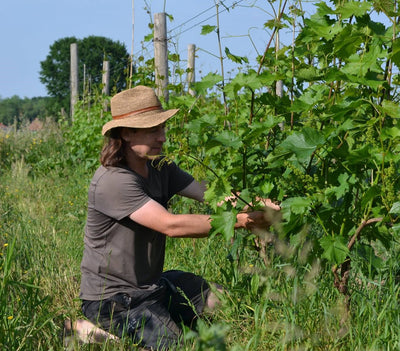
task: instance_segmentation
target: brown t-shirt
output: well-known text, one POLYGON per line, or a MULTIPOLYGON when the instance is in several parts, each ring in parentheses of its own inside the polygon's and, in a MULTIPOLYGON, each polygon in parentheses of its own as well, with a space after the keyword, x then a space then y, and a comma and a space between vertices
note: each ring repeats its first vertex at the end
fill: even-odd
POLYGON ((83 259, 81 265, 81 289, 80 298, 86 300, 101 300, 122 292, 129 293, 138 289, 145 289, 149 288, 158 281, 163 270, 166 236, 132 221, 128 216, 141 207, 151 199, 155 200, 166 208, 168 203, 172 196, 182 190, 193 181, 193 177, 172 163, 163 162, 156 164, 149 162, 149 173, 148 178, 144 178, 129 169, 118 167, 111 167, 107 168, 100 166, 95 173, 90 185, 88 195, 88 212, 85 230, 83 259))

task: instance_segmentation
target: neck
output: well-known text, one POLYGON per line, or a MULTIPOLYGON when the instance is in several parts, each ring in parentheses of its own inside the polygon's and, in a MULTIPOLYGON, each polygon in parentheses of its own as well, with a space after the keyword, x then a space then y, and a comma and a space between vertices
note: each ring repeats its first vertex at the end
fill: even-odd
POLYGON ((129 159, 127 162, 128 167, 132 170, 140 175, 145 178, 147 178, 148 174, 148 170, 147 161, 146 159, 142 159, 133 161, 132 159, 129 159))

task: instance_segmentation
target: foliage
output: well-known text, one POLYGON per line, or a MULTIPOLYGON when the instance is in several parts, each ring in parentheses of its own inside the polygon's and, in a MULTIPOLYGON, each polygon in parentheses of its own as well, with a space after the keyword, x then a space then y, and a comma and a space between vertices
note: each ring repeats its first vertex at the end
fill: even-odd
MULTIPOLYGON (((295 245, 284 240, 276 240, 266 251, 269 263, 266 267, 249 241, 242 241, 239 246, 225 244, 225 238, 215 237, 210 240, 167 240, 166 269, 181 269, 201 274, 209 280, 219 282, 227 289, 221 297, 222 309, 212 316, 212 321, 203 320, 193 333, 187 332, 184 350, 275 350, 298 348, 323 350, 330 349, 398 348, 398 301, 399 285, 396 278, 400 263, 397 244, 391 247, 375 281, 362 274, 361 265, 373 266, 359 256, 354 274, 359 278, 351 286, 354 297, 352 311, 356 318, 346 325, 347 331, 345 335, 339 322, 344 309, 338 295, 332 287, 331 273, 318 261, 308 260, 315 257, 311 246, 295 245)), ((61 339, 64 318, 81 318, 79 302, 79 268, 83 246, 83 230, 86 214, 87 188, 91 174, 77 162, 74 167, 54 168, 42 168, 42 172, 31 172, 32 164, 26 163, 18 149, 21 142, 41 138, 45 145, 36 148, 37 158, 53 160, 67 156, 58 152, 55 142, 62 142, 61 132, 53 129, 54 137, 21 130, 3 140, 9 151, 16 150, 19 156, 10 164, 2 164, 0 178, 0 285, 0 307, 2 314, 0 321, 0 346, 6 350, 41 350, 45 349, 64 350, 61 339)), ((127 339, 114 344, 92 345, 75 345, 74 350, 120 350, 132 347, 127 339)), ((201 211, 201 206, 189 201, 174 205, 175 211, 201 211)))
POLYGON ((59 128, 54 121, 48 119, 43 123, 43 128, 39 131, 27 131, 26 126, 18 129, 14 127, 4 131, 0 130, 0 175, 19 163, 26 165, 26 169, 29 174, 34 177, 40 174, 45 174, 51 170, 60 171, 65 162, 65 151, 64 142, 59 128))
MULTIPOLYGON (((186 94, 182 86, 171 86, 170 100, 164 107, 180 107, 180 113, 169 122, 169 139, 165 146, 166 154, 199 179, 206 179, 209 184, 204 205, 197 205, 188 200, 172 199, 176 213, 200 212, 212 214, 215 235, 207 241, 167 240, 166 268, 192 271, 224 286, 227 290, 221 295, 222 307, 211 320, 201 322, 196 331, 186 334, 187 349, 271 350, 276 349, 398 349, 398 301, 400 184, 399 179, 399 57, 398 10, 388 1, 335 1, 331 3, 320 2, 314 15, 305 19, 294 44, 277 50, 268 46, 258 62, 258 69, 248 68, 246 58, 234 56, 228 48, 224 53, 241 67, 240 72, 229 81, 223 81, 223 75, 209 74, 194 85, 195 96, 186 94), (255 233, 233 230, 235 213, 258 207, 258 197, 269 197, 282 206, 281 216, 267 212, 273 226, 255 233), (373 9, 387 17, 386 24, 374 21, 373 9), (237 203, 223 201, 233 193, 237 203)), ((104 111, 105 97, 92 96, 81 102, 72 123, 64 123, 61 131, 46 137, 39 148, 24 134, 2 134, 0 141, 2 215, 0 266, 14 269, 13 276, 0 269, 0 278, 7 282, 7 292, 18 286, 24 293, 25 283, 32 285, 28 298, 34 303, 53 297, 53 307, 44 304, 30 325, 25 312, 19 320, 34 327, 40 322, 43 328, 33 335, 57 349, 54 325, 46 322, 51 312, 57 321, 66 315, 76 319, 78 286, 74 279, 79 273, 87 185, 96 164, 101 143, 100 128, 111 117, 104 111), (36 290, 37 281, 31 277, 41 277, 42 290, 36 290), (23 277, 23 264, 33 269, 23 277), (14 254, 8 254, 7 247, 13 248, 14 254), (14 245, 9 233, 16 237, 14 245)), ((142 60, 134 80, 153 86, 153 60, 142 60)), ((265 25, 271 28, 296 28, 295 16, 279 15, 265 25)), ((1 327, 21 342, 26 340, 16 325, 3 318, 1 327)), ((7 299, 4 316, 20 309, 19 300, 7 299)), ((121 345, 105 345, 105 349, 121 349, 121 345)), ((202 34, 212 33, 216 29, 211 27, 202 34)), ((41 349, 38 345, 29 345, 31 349, 41 349)), ((300 15, 299 9, 290 9, 300 15)))
POLYGON ((103 124, 111 118, 110 112, 105 111, 108 105, 108 101, 100 96, 89 96, 78 102, 73 118, 73 123, 65 120, 64 131, 64 136, 68 150, 68 157, 66 160, 67 164, 72 167, 78 163, 83 165, 85 169, 94 171, 99 164, 99 155, 103 142, 103 138, 101 131, 103 124))
MULTIPOLYGON (((266 49, 268 54, 260 59, 260 69, 243 71, 223 86, 225 112, 221 107, 222 98, 207 95, 216 85, 222 87, 222 77, 210 74, 194 86, 198 98, 178 97, 172 103, 182 108, 185 124, 176 123, 171 131, 184 130, 185 134, 171 140, 170 151, 178 160, 184 159, 189 165, 195 159, 198 164, 192 166, 197 173, 203 167, 209 182, 206 199, 216 214, 212 216, 215 233, 223 233, 228 242, 233 238, 233 216, 251 202, 256 203, 256 196, 269 197, 281 204, 283 221, 273 227, 274 234, 296 243, 306 228, 312 228, 304 241, 315 243, 314 254, 334 266, 335 286, 346 295, 351 261, 362 255, 375 266, 369 274, 377 273, 381 262, 374 247, 378 241, 387 249, 392 245, 398 233, 399 165, 399 77, 397 12, 389 11, 388 26, 374 21, 371 16, 372 2, 349 2, 335 4, 331 9, 325 2, 318 3, 316 13, 304 21, 304 25, 293 46, 281 48, 276 54, 272 48, 266 49), (228 203, 217 206, 226 196, 242 192, 236 208, 228 203), (277 94, 275 88, 279 81, 284 87, 284 95, 277 94)), ((287 16, 282 19, 292 21, 287 16)))
POLYGON ((36 118, 43 120, 47 117, 46 104, 48 98, 44 97, 25 98, 21 98, 17 96, 12 96, 14 97, 8 98, 0 99, 0 123, 9 126, 13 125, 15 123, 18 127, 25 122, 32 122, 36 118))
POLYGON ((112 68, 110 75, 111 86, 115 87, 117 91, 122 90, 126 85, 127 70, 129 66, 129 55, 124 44, 104 37, 94 36, 90 36, 83 39, 78 39, 74 37, 68 37, 57 40, 50 47, 50 51, 45 60, 41 61, 40 80, 46 87, 48 94, 52 99, 51 103, 52 111, 57 113, 62 109, 68 113, 70 108, 70 45, 75 42, 78 47, 79 92, 81 96, 88 91, 101 88, 102 79, 103 61, 108 60, 112 68))
POLYGON ((72 258, 62 254, 67 250, 75 246, 79 236, 70 239, 74 242, 71 247, 64 239, 71 230, 73 223, 79 223, 76 216, 82 216, 81 206, 74 196, 82 192, 75 180, 69 185, 62 181, 68 177, 68 169, 59 170, 62 157, 60 151, 64 149, 60 131, 53 125, 48 124, 46 129, 39 132, 32 132, 27 129, 11 130, 6 134, 0 133, 0 180, 0 196, 2 200, 0 204, 0 308, 1 312, 0 329, 0 348, 6 350, 26 350, 58 349, 62 346, 59 340, 62 309, 55 307, 58 294, 64 300, 68 294, 68 281, 72 273, 66 271, 71 265, 72 258))

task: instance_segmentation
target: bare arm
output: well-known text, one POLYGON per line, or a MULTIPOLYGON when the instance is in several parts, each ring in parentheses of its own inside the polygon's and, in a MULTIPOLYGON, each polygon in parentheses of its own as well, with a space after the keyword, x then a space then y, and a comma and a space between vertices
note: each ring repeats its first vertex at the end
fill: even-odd
POLYGON ((206 189, 206 185, 205 181, 199 182, 195 180, 193 182, 188 185, 188 186, 178 193, 178 195, 184 196, 198 201, 203 202, 204 200, 204 193, 206 189))
MULTIPOLYGON (((130 219, 142 225, 162 233, 170 237, 187 237, 196 238, 207 237, 211 228, 211 219, 209 215, 193 214, 173 214, 169 212, 162 206, 154 200, 151 200, 130 215, 130 219)), ((261 211, 254 211, 256 212, 242 213, 237 214, 237 222, 234 228, 244 228, 251 229, 267 224, 264 218, 264 213, 261 211)))

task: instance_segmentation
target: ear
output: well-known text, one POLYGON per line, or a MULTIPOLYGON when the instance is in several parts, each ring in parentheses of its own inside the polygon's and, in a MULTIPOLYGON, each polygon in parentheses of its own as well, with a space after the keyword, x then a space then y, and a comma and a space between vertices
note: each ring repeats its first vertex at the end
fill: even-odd
POLYGON ((131 138, 131 136, 132 134, 130 129, 128 128, 122 128, 121 131, 120 135, 122 139, 126 142, 129 142, 131 138))

